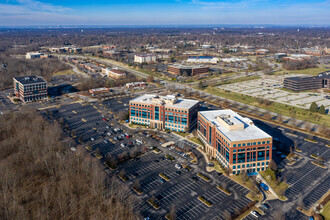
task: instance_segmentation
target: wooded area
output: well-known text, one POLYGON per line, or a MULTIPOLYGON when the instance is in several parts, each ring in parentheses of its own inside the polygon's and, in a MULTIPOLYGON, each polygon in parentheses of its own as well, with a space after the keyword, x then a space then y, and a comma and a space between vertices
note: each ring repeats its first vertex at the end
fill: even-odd
POLYGON ((13 77, 22 76, 32 75, 36 75, 44 77, 49 82, 53 73, 72 68, 70 66, 62 62, 57 58, 41 59, 31 60, 27 60, 24 58, 18 58, 2 55, 4 56, 0 56, 0 64, 2 63, 6 65, 6 68, 0 68, 0 89, 5 89, 13 86, 13 77))
POLYGON ((71 139, 64 142, 60 139, 61 130, 58 124, 50 123, 37 113, 33 112, 17 112, 0 117, 0 213, 1 219, 125 219, 139 219, 133 211, 134 197, 128 195, 129 190, 115 179, 108 180, 99 161, 95 161, 92 157, 81 152, 78 156, 73 152, 69 150, 73 143, 71 139))

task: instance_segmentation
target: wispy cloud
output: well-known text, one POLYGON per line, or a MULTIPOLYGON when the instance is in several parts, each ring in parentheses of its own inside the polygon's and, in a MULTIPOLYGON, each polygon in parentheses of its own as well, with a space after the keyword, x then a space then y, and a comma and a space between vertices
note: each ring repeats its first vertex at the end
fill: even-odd
POLYGON ((78 16, 70 15, 73 9, 65 7, 59 5, 55 5, 34 0, 12 0, 0 5, 0 25, 25 25, 44 24, 48 24, 63 23, 64 21, 68 21, 68 19, 75 21, 77 21, 82 18, 78 16))
POLYGON ((56 12, 60 12, 71 11, 72 9, 58 5, 55 5, 34 0, 16 0, 17 4, 21 6, 28 9, 39 11, 56 12))

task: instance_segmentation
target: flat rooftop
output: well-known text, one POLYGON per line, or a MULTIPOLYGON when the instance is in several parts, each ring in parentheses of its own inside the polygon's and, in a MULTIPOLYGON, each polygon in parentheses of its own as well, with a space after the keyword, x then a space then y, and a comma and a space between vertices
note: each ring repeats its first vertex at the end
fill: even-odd
POLYGON ((46 82, 43 78, 38 76, 33 75, 31 76, 26 76, 18 77, 14 77, 14 79, 15 79, 21 83, 24 84, 40 83, 44 83, 46 82))
MULTIPOLYGON (((159 96, 155 94, 144 94, 144 95, 137 97, 130 101, 143 103, 148 104, 158 103, 154 101, 154 98, 158 98, 161 100, 170 100, 175 99, 175 97, 176 96, 171 95, 163 96, 159 96)), ((189 99, 183 99, 177 98, 176 102, 173 104, 164 104, 164 106, 176 108, 187 109, 189 109, 198 103, 200 102, 195 100, 189 99)))
POLYGON ((190 69, 201 68, 206 67, 208 66, 198 65, 189 65, 175 64, 170 64, 169 66, 178 68, 183 69, 190 69))
POLYGON ((269 138, 273 138, 269 135, 263 131, 253 124, 252 120, 248 118, 244 118, 235 112, 229 109, 223 110, 202 111, 198 112, 206 119, 213 124, 216 125, 217 129, 218 130, 231 141, 245 141, 258 139, 269 138), (230 125, 238 126, 242 126, 243 129, 231 130, 226 126, 221 123, 218 118, 226 116, 230 118, 228 120, 230 125))

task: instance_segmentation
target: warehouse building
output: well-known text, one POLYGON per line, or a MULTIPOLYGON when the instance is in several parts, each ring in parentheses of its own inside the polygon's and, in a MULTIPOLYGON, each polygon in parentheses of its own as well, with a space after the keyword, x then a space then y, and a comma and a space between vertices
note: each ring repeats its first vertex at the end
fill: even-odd
POLYGON ((266 170, 272 158, 272 137, 253 124, 252 120, 243 117, 231 110, 227 109, 225 110, 204 111, 198 112, 198 117, 197 130, 198 136, 204 144, 206 152, 214 158, 218 160, 221 165, 229 170, 231 174, 238 174, 242 172, 253 172, 266 170))

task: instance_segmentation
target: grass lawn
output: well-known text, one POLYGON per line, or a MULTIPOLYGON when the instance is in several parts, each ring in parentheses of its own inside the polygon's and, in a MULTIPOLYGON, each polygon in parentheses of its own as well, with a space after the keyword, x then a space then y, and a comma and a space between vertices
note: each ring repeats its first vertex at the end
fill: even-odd
POLYGON ((196 137, 193 137, 188 139, 200 145, 204 146, 204 145, 200 140, 200 139, 196 137))
POLYGON ((330 220, 330 201, 328 201, 325 205, 322 212, 321 213, 321 214, 324 218, 326 220, 330 220))
POLYGON ((318 68, 312 68, 300 70, 282 70, 275 72, 274 71, 274 75, 284 75, 282 74, 287 73, 291 74, 293 73, 300 74, 313 75, 313 76, 317 75, 317 74, 328 70, 328 69, 320 67, 316 67, 318 68))
POLYGON ((146 126, 135 124, 130 123, 130 124, 127 125, 131 128, 147 128, 147 126, 146 126))
POLYGON ((188 133, 182 132, 170 131, 172 132, 183 137, 185 137, 190 134, 188 133))
POLYGON ((213 87, 207 87, 207 88, 203 90, 203 91, 225 98, 236 101, 254 106, 273 112, 283 115, 291 117, 291 112, 294 110, 296 113, 295 118, 298 119, 305 121, 308 121, 316 124, 323 125, 324 123, 328 126, 330 126, 330 115, 323 115, 316 113, 312 113, 308 110, 280 103, 275 102, 274 101, 272 105, 268 106, 264 105, 260 105, 257 101, 257 97, 254 97, 225 90, 213 87), (319 120, 315 120, 316 116, 321 118, 319 120))
MULTIPOLYGON (((261 171, 259 172, 261 176, 265 179, 271 188, 278 194, 279 194, 279 191, 283 191, 283 192, 290 186, 287 183, 283 182, 281 182, 281 183, 277 185, 275 182, 275 180, 270 180, 267 178, 268 174, 268 172, 271 172, 267 170, 265 171, 261 171)), ((284 196, 279 196, 281 200, 286 200, 286 197, 284 196)))
POLYGON ((76 73, 71 69, 67 69, 67 70, 60 71, 53 74, 53 76, 65 75, 74 74, 76 73))

